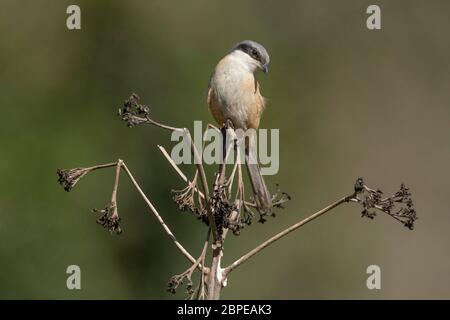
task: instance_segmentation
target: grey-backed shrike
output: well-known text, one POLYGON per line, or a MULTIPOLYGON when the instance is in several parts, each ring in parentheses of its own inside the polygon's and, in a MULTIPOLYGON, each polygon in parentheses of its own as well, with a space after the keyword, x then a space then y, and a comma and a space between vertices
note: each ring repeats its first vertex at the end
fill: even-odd
MULTIPOLYGON (((268 72, 269 56, 265 48, 260 44, 249 40, 237 43, 226 56, 220 60, 211 76, 207 100, 211 113, 221 127, 227 120, 231 120, 235 129, 239 129, 246 130, 250 128, 255 129, 259 128, 260 119, 265 106, 265 99, 261 95, 259 89, 259 84, 254 75, 257 70, 259 69, 266 73, 268 72)), ((259 165, 246 161, 249 175, 257 206, 259 211, 266 214, 272 207, 272 198, 267 188, 261 173, 259 165)))

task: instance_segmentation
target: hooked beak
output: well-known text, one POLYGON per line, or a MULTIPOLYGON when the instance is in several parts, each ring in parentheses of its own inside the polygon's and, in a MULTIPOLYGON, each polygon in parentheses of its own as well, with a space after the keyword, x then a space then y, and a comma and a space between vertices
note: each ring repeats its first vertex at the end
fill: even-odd
POLYGON ((261 70, 265 73, 267 74, 268 72, 268 63, 266 63, 265 65, 264 63, 261 67, 261 70))

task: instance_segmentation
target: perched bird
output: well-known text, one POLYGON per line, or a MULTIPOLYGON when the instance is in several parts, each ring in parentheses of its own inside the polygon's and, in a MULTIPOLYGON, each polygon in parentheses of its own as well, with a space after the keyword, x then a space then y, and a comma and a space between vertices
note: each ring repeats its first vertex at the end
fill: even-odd
MULTIPOLYGON (((210 80, 207 101, 210 110, 213 116, 219 125, 223 126, 227 121, 231 121, 235 129, 258 129, 262 113, 265 107, 265 99, 260 95, 259 84, 255 77, 255 73, 260 70, 267 74, 270 59, 266 49, 260 44, 251 40, 247 40, 238 43, 232 48, 228 54, 219 61, 215 68, 210 80)), ((261 173, 259 164, 255 161, 249 164, 249 154, 246 152, 246 163, 257 207, 260 213, 264 214, 270 211, 272 207, 272 198, 270 193, 267 188, 261 173)))

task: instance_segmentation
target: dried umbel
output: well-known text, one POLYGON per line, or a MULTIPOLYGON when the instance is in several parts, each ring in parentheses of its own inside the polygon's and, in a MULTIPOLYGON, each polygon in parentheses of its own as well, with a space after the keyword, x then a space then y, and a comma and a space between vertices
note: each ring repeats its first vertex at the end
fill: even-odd
MULTIPOLYGON (((275 217, 277 212, 273 209, 285 209, 284 204, 292 199, 289 193, 283 192, 279 189, 279 185, 277 185, 277 192, 273 194, 272 199, 272 210, 269 211, 271 217, 275 217)), ((254 216, 254 212, 251 209, 256 207, 256 205, 251 197, 250 203, 244 203, 243 209, 243 213, 242 222, 248 225, 250 225, 254 216)), ((259 218, 258 222, 263 223, 267 221, 266 217, 269 213, 261 214, 259 211, 259 218)))
POLYGON ((105 208, 100 210, 96 209, 92 209, 92 212, 97 213, 102 213, 102 214, 97 220, 97 222, 105 228, 108 229, 111 234, 114 233, 118 234, 122 233, 122 230, 119 224, 120 220, 121 220, 118 214, 116 202, 110 202, 105 208))
POLYGON ((72 189, 78 182, 81 178, 91 171, 91 169, 89 168, 75 168, 73 169, 57 169, 58 182, 64 187, 64 190, 68 192, 72 190, 72 189))
POLYGON ((180 285, 182 285, 185 280, 187 281, 186 287, 186 291, 188 295, 192 295, 194 292, 193 287, 193 283, 190 275, 183 273, 184 274, 172 276, 170 280, 169 279, 167 291, 173 294, 175 294, 177 289, 180 285))
MULTIPOLYGON (((220 234, 223 228, 231 230, 234 235, 239 235, 245 225, 251 225, 254 217, 257 206, 251 197, 248 202, 238 197, 234 200, 225 192, 225 187, 216 185, 216 189, 210 199, 217 229, 220 234)), ((197 176, 195 176, 193 182, 189 182, 187 186, 181 190, 172 190, 174 201, 180 211, 193 213, 196 217, 207 225, 209 225, 208 217, 206 211, 206 205, 203 198, 199 194, 197 188, 197 176)), ((286 193, 279 190, 272 196, 273 209, 283 209, 285 203, 292 198, 286 193)), ((267 214, 260 214, 258 222, 265 223, 267 214)), ((275 218, 275 210, 271 210, 269 214, 275 218)))
POLYGON ((144 123, 148 123, 149 119, 150 108, 148 106, 139 104, 139 98, 138 94, 132 93, 130 97, 124 102, 123 107, 119 109, 118 114, 121 118, 121 119, 127 123, 128 127, 132 127, 144 123))
POLYGON ((195 194, 195 189, 193 186, 189 185, 188 186, 181 190, 172 190, 173 195, 173 199, 175 203, 180 211, 189 211, 193 213, 194 213, 198 210, 196 206, 194 198, 195 194))
POLYGON ((218 186, 211 197, 211 206, 213 213, 218 232, 221 234, 224 228, 228 228, 232 231, 234 235, 239 235, 242 227, 242 224, 239 218, 239 209, 237 203, 237 201, 233 202, 228 199, 225 195, 223 187, 218 186))
POLYGON ((409 189, 402 183, 399 191, 388 197, 384 197, 382 191, 378 189, 376 190, 370 188, 366 186, 362 178, 358 178, 355 184, 356 201, 362 205, 363 209, 361 213, 363 217, 373 219, 377 214, 376 210, 383 212, 389 215, 400 222, 406 227, 412 231, 414 227, 414 223, 418 218, 413 203, 409 189))
POLYGON ((202 199, 198 199, 198 204, 196 203, 195 198, 198 194, 196 191, 196 183, 188 183, 188 186, 181 190, 172 190, 173 196, 173 200, 177 206, 180 211, 193 213, 198 219, 207 224, 208 224, 208 220, 206 212, 202 203, 202 199))

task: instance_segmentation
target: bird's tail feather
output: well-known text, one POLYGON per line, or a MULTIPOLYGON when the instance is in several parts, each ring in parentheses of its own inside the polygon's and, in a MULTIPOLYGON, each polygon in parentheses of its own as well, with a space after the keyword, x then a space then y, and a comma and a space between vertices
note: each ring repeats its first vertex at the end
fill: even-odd
POLYGON ((254 162, 249 161, 249 157, 250 156, 246 155, 246 164, 249 177, 253 191, 255 200, 257 207, 258 211, 262 214, 266 214, 270 212, 272 208, 272 197, 266 186, 265 182, 261 173, 261 169, 258 163, 254 161, 254 162))

